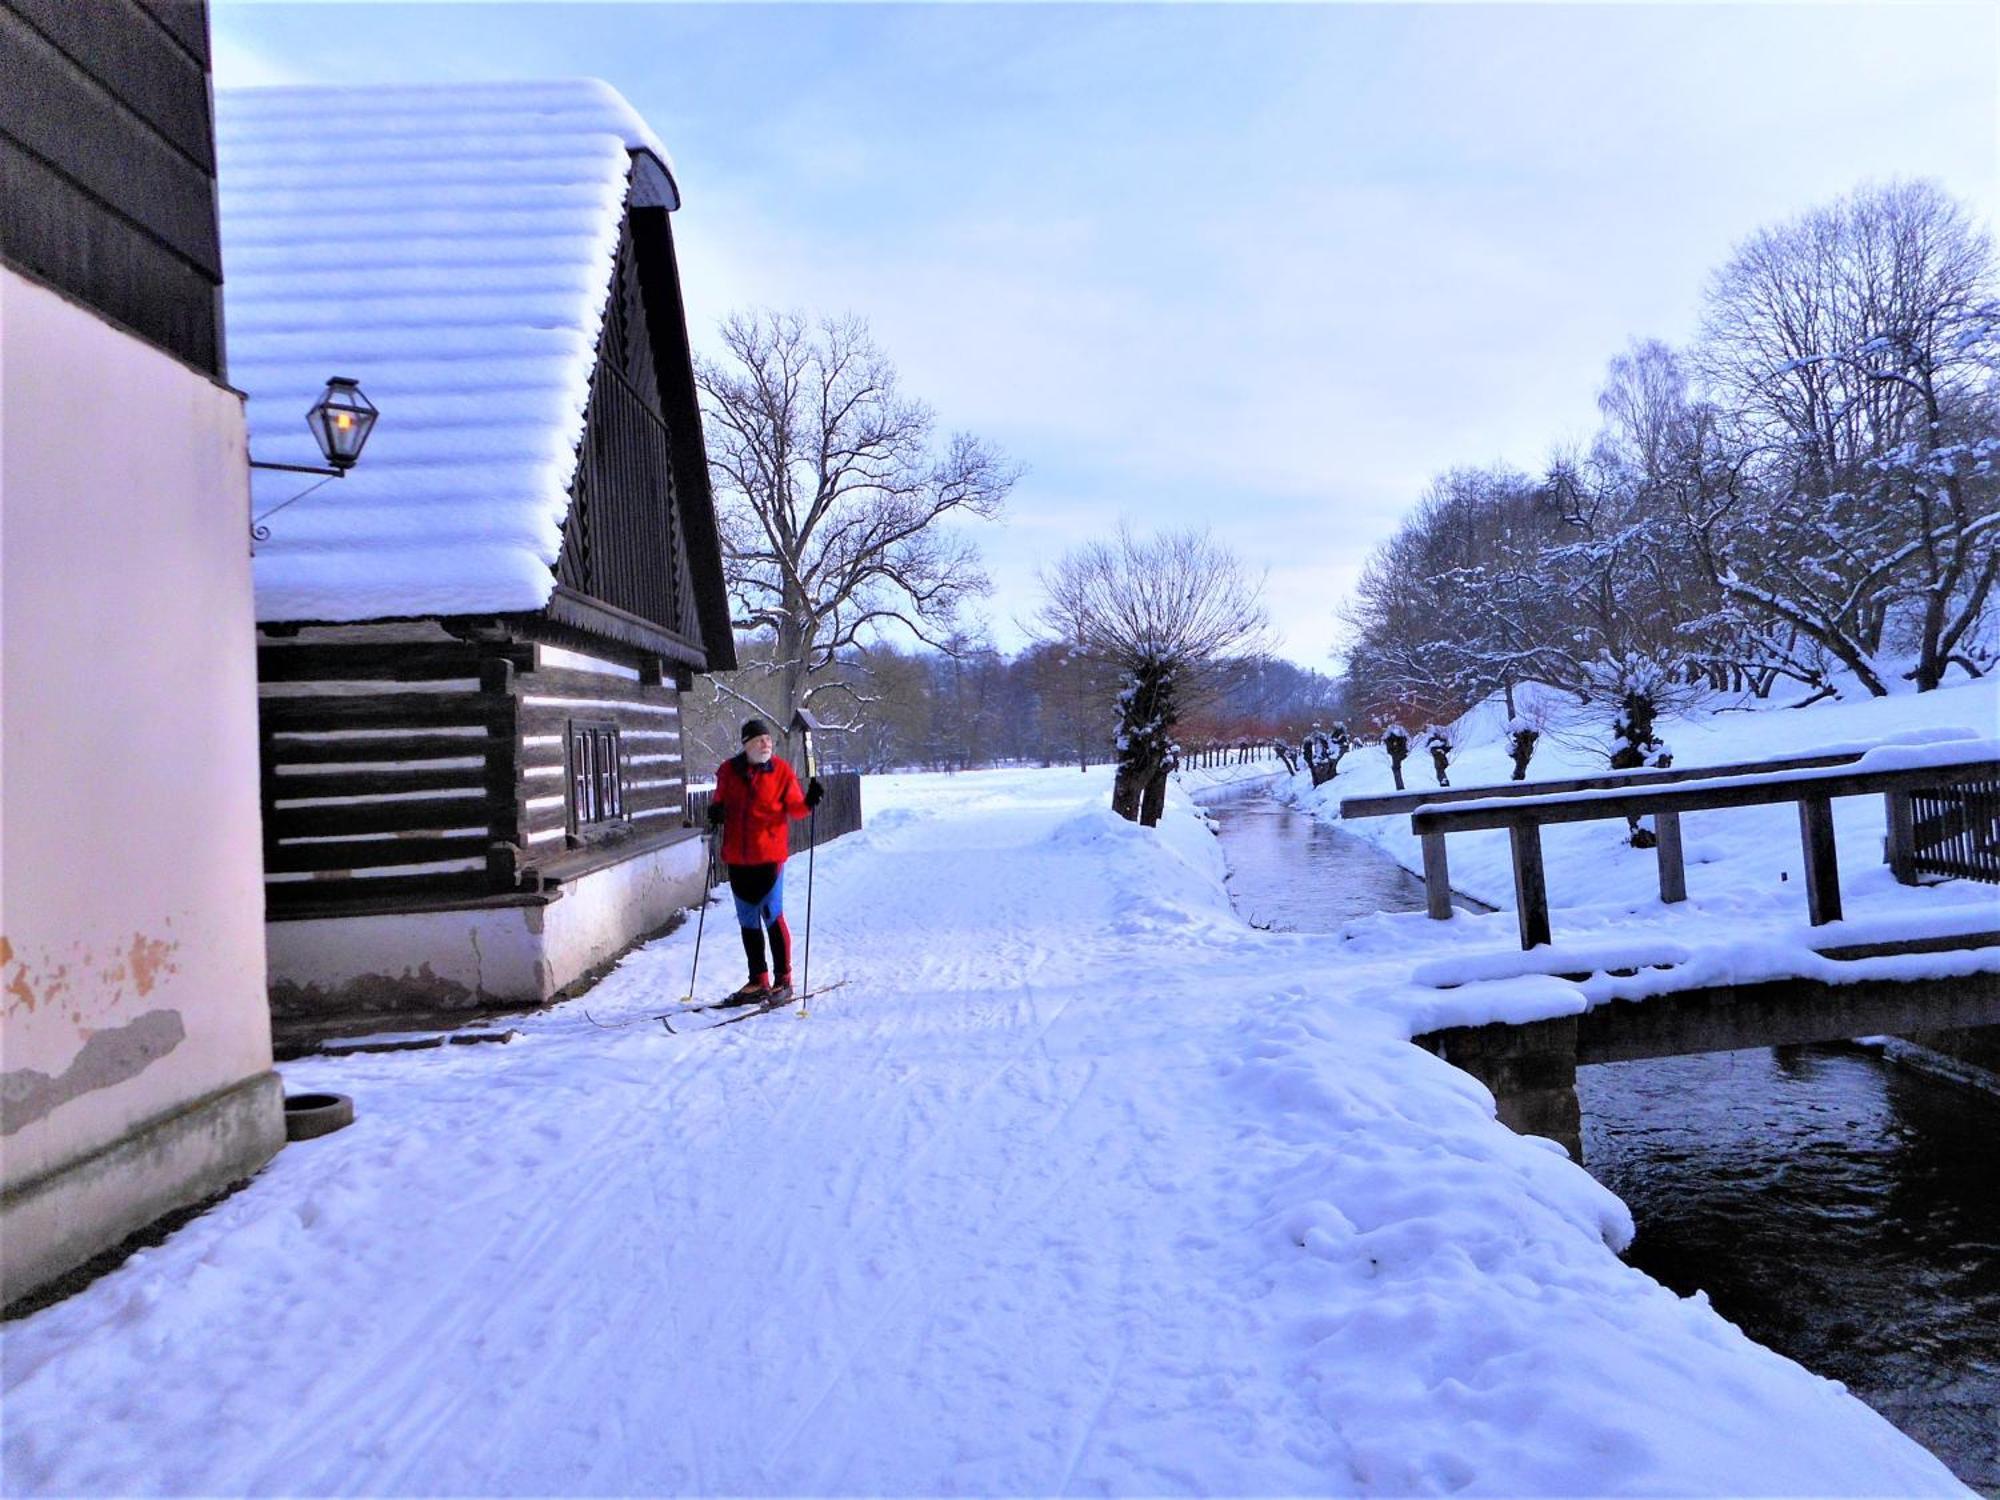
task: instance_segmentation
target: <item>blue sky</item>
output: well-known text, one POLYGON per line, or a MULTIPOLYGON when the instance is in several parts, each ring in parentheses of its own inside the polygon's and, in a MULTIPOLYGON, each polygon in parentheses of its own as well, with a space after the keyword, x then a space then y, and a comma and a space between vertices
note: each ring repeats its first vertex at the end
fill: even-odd
POLYGON ((1706 275, 1745 233, 1873 178, 1930 175, 1990 216, 2000 197, 2000 6, 1927 4, 1223 6, 292 4, 213 0, 218 84, 602 76, 626 94, 670 145, 685 196, 676 231, 696 345, 728 309, 754 304, 861 314, 943 424, 988 436, 1028 469, 1002 524, 978 528, 997 590, 987 609, 999 644, 1018 645, 1038 566, 1119 521, 1209 524, 1261 570, 1285 656, 1327 669, 1337 606, 1367 555, 1442 468, 1497 460, 1535 469, 1554 443, 1588 437, 1603 363, 1635 336, 1689 337, 1706 275))

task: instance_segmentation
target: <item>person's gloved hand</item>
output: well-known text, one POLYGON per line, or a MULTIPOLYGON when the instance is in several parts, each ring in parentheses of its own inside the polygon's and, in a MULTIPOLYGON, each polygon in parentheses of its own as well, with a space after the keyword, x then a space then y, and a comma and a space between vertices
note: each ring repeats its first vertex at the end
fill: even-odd
POLYGON ((825 794, 825 788, 816 776, 809 780, 805 793, 805 803, 809 809, 816 809, 823 799, 825 794))
POLYGON ((725 810, 723 805, 717 802, 711 801, 707 806, 706 814, 708 823, 711 827, 721 827, 725 820, 725 810))

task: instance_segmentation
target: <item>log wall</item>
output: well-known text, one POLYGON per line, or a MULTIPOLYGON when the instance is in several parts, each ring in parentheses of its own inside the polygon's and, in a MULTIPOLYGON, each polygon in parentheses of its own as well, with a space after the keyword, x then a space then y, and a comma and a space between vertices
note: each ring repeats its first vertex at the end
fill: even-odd
POLYGON ((557 647, 508 633, 481 640, 456 640, 434 624, 307 628, 288 638, 267 633, 259 648, 261 769, 268 911, 276 919, 520 895, 629 857, 684 833, 686 782, 680 747, 679 693, 653 657, 557 647), (615 820, 578 827, 570 799, 569 728, 578 719, 618 729, 623 807, 615 820))
POLYGON ((453 640, 434 627, 390 626, 305 631, 291 640, 264 638, 259 646, 260 740, 267 906, 273 918, 342 903, 494 894, 515 888, 515 869, 493 851, 519 842, 515 704, 505 685, 514 667, 532 658, 532 648, 506 642, 489 644, 453 640))

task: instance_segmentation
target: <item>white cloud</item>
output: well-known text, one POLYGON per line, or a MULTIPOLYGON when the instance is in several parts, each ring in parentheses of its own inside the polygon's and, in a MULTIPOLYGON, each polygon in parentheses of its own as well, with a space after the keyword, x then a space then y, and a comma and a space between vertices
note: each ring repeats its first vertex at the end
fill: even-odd
POLYGON ((216 87, 255 87, 302 83, 315 81, 308 73, 248 44, 233 32, 217 25, 212 41, 212 75, 216 87))

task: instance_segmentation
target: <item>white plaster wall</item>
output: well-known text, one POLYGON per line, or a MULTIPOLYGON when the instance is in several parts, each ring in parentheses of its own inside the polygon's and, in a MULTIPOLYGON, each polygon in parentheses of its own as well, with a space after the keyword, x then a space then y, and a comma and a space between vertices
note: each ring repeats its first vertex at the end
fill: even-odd
POLYGON ((560 989, 591 968, 617 954, 638 935, 662 926, 676 910, 694 905, 700 897, 705 863, 705 843, 700 837, 689 837, 652 853, 587 875, 566 885, 563 899, 546 909, 544 944, 554 988, 560 989))
POLYGON ((536 1004, 553 991, 544 967, 541 934, 545 906, 504 906, 416 913, 397 913, 275 921, 266 930, 273 1003, 286 1015, 340 1014, 369 1010, 470 1008, 501 1003, 536 1004))
POLYGON ((0 817, 0 1067, 14 1096, 43 1074, 71 1097, 0 1137, 0 1181, 11 1187, 114 1141, 141 1124, 271 1067, 264 975, 255 670, 243 408, 237 395, 54 293, 0 266, 0 817), (125 1082, 82 1086, 129 1069, 125 1082))

